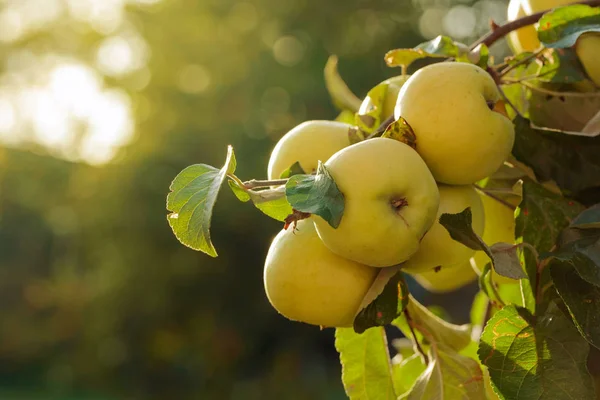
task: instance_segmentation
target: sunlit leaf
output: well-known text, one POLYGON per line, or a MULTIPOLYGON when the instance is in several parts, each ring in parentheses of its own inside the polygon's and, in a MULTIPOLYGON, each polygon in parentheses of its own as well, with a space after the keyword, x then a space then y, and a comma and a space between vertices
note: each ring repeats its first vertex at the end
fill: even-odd
POLYGON ((221 170, 205 164, 198 164, 190 166, 181 171, 170 185, 170 192, 167 197, 167 209, 172 212, 168 217, 168 221, 177 239, 183 244, 195 250, 201 251, 216 258, 217 253, 210 239, 210 227, 212 212, 219 191, 227 173, 234 173, 236 164, 233 149, 229 145, 225 164, 221 170))
POLYGON ((564 7, 559 7, 547 13, 539 20, 538 29, 538 38, 546 47, 557 48, 568 48, 574 45, 581 34, 592 31, 596 32, 600 32, 600 8, 586 5, 572 5, 564 7))
POLYGON ((392 67, 403 66, 407 67, 417 60, 424 58, 448 58, 457 56, 460 53, 457 45, 450 37, 444 36, 439 36, 430 41, 422 43, 411 49, 397 49, 389 51, 384 58, 388 66, 392 67))
POLYGON ((477 361, 454 352, 441 348, 429 351, 430 362, 425 370, 419 377, 410 391, 399 399, 413 400, 434 399, 454 399, 477 400, 485 399, 486 397, 482 371, 477 361))
POLYGON ((387 340, 384 328, 377 327, 368 330, 361 334, 356 333, 352 328, 337 328, 335 335, 335 346, 340 355, 340 360, 342 367, 342 380, 347 396, 352 400, 395 400, 396 396, 392 379, 392 369, 387 340))
POLYGON ((535 320, 528 310, 510 305, 497 312, 488 322, 481 338, 479 353, 480 360, 488 367, 493 386, 506 400, 537 400, 546 398, 556 400, 594 399, 593 383, 586 367, 586 362, 589 346, 569 320, 553 303, 547 310, 545 315, 540 315, 535 320))
MULTIPOLYGON (((452 324, 438 317, 411 296, 409 296, 409 300, 406 308, 414 324, 427 332, 427 339, 447 348, 457 352, 467 346, 471 340, 471 329, 470 325, 458 325, 452 324)), ((408 338, 411 334, 405 317, 400 317, 393 321, 394 325, 398 326, 408 338)))
POLYGON ((416 148, 417 144, 417 139, 414 132, 411 127, 408 123, 404 118, 400 117, 399 119, 393 122, 386 128, 381 137, 386 138, 390 138, 401 142, 408 145, 414 149, 416 148))
POLYGON ((287 216, 291 214, 293 210, 291 206, 288 202, 285 195, 285 189, 283 186, 272 189, 254 190, 244 188, 238 185, 236 181, 230 179, 228 183, 233 192, 240 201, 245 202, 251 200, 256 207, 266 215, 276 220, 283 222, 287 216))
POLYGON ((306 173, 301 166, 299 162, 295 162, 295 163, 285 170, 280 174, 280 179, 286 179, 294 175, 305 174, 307 174, 306 173))
POLYGON ((420 355, 413 352, 411 356, 401 360, 399 363, 394 363, 392 367, 393 379, 396 393, 400 396, 411 390, 419 377, 424 371, 426 367, 420 355))
POLYGON ((318 215, 328 222, 332 227, 337 228, 343 215, 344 207, 344 197, 332 177, 323 163, 319 162, 316 175, 294 175, 288 181, 285 187, 286 196, 293 209, 303 212, 318 215))
POLYGON ((348 110, 355 112, 360 108, 361 101, 348 87, 339 74, 337 66, 338 64, 338 57, 333 55, 328 58, 324 71, 325 84, 333 102, 336 107, 341 110, 348 110))

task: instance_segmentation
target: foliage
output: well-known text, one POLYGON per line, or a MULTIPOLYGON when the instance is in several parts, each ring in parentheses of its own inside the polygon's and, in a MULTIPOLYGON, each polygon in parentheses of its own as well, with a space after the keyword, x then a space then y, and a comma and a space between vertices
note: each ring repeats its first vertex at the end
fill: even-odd
MULTIPOLYGON (((581 5, 559 8, 543 16, 538 27, 539 38, 547 48, 533 53, 518 54, 495 66, 485 44, 472 49, 444 35, 410 49, 394 49, 384 56, 389 67, 402 67, 404 74, 416 61, 437 62, 442 60, 477 64, 492 74, 512 111, 516 137, 513 152, 515 172, 487 179, 479 188, 492 196, 503 189, 512 195, 518 192, 521 199, 515 213, 515 243, 486 243, 472 230, 472 216, 469 207, 457 214, 443 214, 439 220, 453 239, 474 250, 484 251, 492 261, 480 273, 481 294, 473 314, 473 325, 483 329, 480 336, 473 333, 472 326, 451 325, 428 310, 410 295, 400 265, 382 269, 357 312, 353 328, 337 328, 336 345, 342 366, 342 381, 350 399, 479 399, 496 396, 505 399, 591 399, 596 395, 587 365, 590 346, 600 347, 600 207, 586 194, 600 189, 597 158, 600 136, 576 131, 582 126, 560 130, 537 126, 530 120, 527 100, 539 90, 561 96, 560 87, 548 89, 543 85, 581 81, 587 78, 571 48, 580 34, 598 30, 598 8, 581 5), (388 325, 396 325, 414 344, 414 351, 402 352, 400 362, 391 362, 384 327, 388 325), (520 303, 490 279, 492 270, 500 275, 520 281, 520 303), (520 90, 504 90, 515 83, 524 85, 520 90), (409 366, 418 368, 420 375, 405 371, 409 366)), ((337 72, 337 58, 331 58, 324 71, 333 102, 346 114, 343 120, 354 125, 349 131, 350 143, 381 136, 405 142, 418 150, 418 135, 402 117, 395 121, 382 121, 380 111, 388 90, 385 82, 368 91, 370 109, 358 110, 358 100, 337 72)), ((274 184, 285 185, 285 195, 294 210, 285 222, 318 214, 336 228, 342 220, 345 200, 325 166, 321 163, 316 175, 295 175, 274 184)), ((539 100, 535 107, 545 107, 539 100)))

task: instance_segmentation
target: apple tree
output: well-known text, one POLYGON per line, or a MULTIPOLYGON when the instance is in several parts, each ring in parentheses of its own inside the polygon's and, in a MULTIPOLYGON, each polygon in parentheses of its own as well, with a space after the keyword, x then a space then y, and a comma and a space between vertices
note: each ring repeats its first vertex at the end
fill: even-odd
POLYGON ((469 46, 444 35, 409 49, 391 49, 383 59, 400 74, 372 88, 363 99, 356 96, 337 72, 337 57, 331 56, 324 69, 325 83, 340 113, 331 121, 307 121, 287 133, 274 149, 266 178, 243 180, 237 176, 234 150, 229 146, 222 168, 197 163, 186 168, 173 180, 167 199, 168 222, 180 243, 214 257, 218 254, 210 239, 211 213, 221 187, 226 184, 241 202, 250 202, 268 217, 281 221, 283 229, 273 242, 265 263, 265 291, 273 307, 286 318, 335 330, 335 346, 339 353, 345 390, 350 399, 600 399, 600 0, 590 0, 572 4, 513 0, 508 10, 509 22, 501 26, 492 22, 490 32, 469 46), (431 291, 448 292, 477 279, 480 291, 472 301, 470 324, 454 326, 420 303, 408 292, 406 273, 431 291), (514 54, 496 61, 487 50, 495 43, 507 38, 514 54), (390 354, 385 328, 388 324, 398 327, 406 338, 394 341, 395 354, 390 354))

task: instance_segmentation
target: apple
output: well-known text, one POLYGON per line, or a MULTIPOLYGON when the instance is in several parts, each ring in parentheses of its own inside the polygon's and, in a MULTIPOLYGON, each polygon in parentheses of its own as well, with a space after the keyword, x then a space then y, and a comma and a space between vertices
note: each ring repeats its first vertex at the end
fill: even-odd
POLYGON ((324 162, 335 153, 350 144, 348 133, 351 125, 342 122, 321 120, 303 122, 285 134, 278 142, 273 150, 269 160, 268 169, 268 178, 271 180, 280 178, 281 174, 298 161, 303 170, 309 174, 317 170, 318 161, 324 162))
POLYGON ((392 266, 408 260, 418 249, 420 240, 434 223, 439 204, 439 192, 435 181, 425 163, 414 149, 404 143, 388 138, 373 138, 349 146, 333 155, 325 164, 345 199, 345 206, 341 222, 337 228, 331 227, 325 220, 318 216, 313 216, 319 237, 330 250, 341 256, 369 266, 378 267, 392 266))
POLYGON ((264 283, 268 300, 277 311, 288 319, 326 327, 347 327, 352 326, 354 318, 363 299, 380 269, 369 267, 338 256, 327 249, 318 236, 312 220, 300 220, 295 228, 280 231, 271 244, 266 259, 264 270, 264 283))
POLYGON ((576 53, 590 79, 593 81, 596 86, 600 86, 600 33, 594 32, 589 32, 581 35, 577 40, 575 47, 576 53))
MULTIPOLYGON (((378 85, 387 84, 387 91, 384 98, 383 103, 381 106, 380 119, 382 123, 394 114, 394 110, 400 90, 410 75, 399 75, 385 80, 378 85)), ((363 101, 359 109, 359 114, 365 114, 374 107, 371 97, 366 97, 363 101)))
POLYGON ((451 292, 467 285, 477 279, 477 275, 468 261, 460 266, 452 267, 443 267, 438 270, 434 269, 426 271, 413 275, 415 279, 419 284, 430 292, 435 293, 444 293, 451 292))
MULTIPOLYGON (((502 242, 511 244, 515 242, 515 223, 514 210, 506 205, 481 192, 480 197, 482 201, 485 214, 485 226, 482 239, 490 246, 498 242, 502 242)), ((477 251, 471 260, 472 265, 479 270, 482 271, 484 267, 490 260, 486 253, 482 251, 477 251)), ((493 275, 493 280, 498 283, 518 283, 519 281, 497 274, 494 270, 493 275)))
MULTIPOLYGON (((475 251, 452 239, 446 228, 436 221, 422 239, 419 250, 403 264, 402 269, 407 272, 411 273, 431 271, 436 268, 440 267, 444 270, 464 265, 469 265, 469 260, 475 251)), ((438 190, 440 199, 437 220, 444 213, 452 214, 461 212, 469 206, 472 214, 472 229, 479 235, 483 234, 485 217, 483 205, 479 195, 471 185, 453 186, 439 184, 438 190)))
MULTIPOLYGON (((517 54, 528 51, 532 52, 539 48, 540 44, 535 27, 532 25, 528 25, 519 29, 512 31, 506 36, 509 46, 514 53, 517 54)), ((526 16, 525 12, 521 4, 522 0, 510 0, 507 12, 508 21, 513 21, 522 17, 526 16)))
POLYGON ((426 162, 433 175, 438 182, 457 185, 473 183, 490 175, 500 167, 509 155, 514 141, 514 128, 512 122, 506 117, 506 110, 495 82, 487 72, 475 65, 461 62, 442 62, 423 67, 410 77, 400 91, 395 110, 396 119, 403 117, 412 128, 416 137, 416 150, 426 162))

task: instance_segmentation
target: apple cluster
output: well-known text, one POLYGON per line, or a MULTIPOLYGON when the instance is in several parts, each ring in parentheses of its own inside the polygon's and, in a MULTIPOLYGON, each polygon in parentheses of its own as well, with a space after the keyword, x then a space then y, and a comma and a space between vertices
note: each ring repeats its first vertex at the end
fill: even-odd
MULTIPOLYGON (((352 325, 363 299, 382 268, 399 265, 403 271, 414 276, 421 285, 432 291, 451 291, 472 281, 489 260, 484 252, 477 252, 452 239, 439 220, 440 214, 461 212, 468 207, 472 213, 472 227, 487 243, 514 242, 514 211, 477 190, 472 184, 491 175, 501 167, 509 155, 514 141, 514 126, 507 116, 502 98, 494 81, 486 71, 470 63, 442 62, 421 68, 411 76, 404 75, 387 80, 387 93, 381 107, 382 120, 392 116, 407 122, 417 139, 414 146, 389 137, 373 137, 351 145, 349 137, 350 124, 337 121, 309 121, 298 125, 281 138, 272 152, 268 168, 269 179, 277 179, 296 162, 307 174, 316 172, 319 161, 323 162, 344 197, 344 213, 336 229, 319 216, 313 215, 279 232, 269 248, 264 270, 264 282, 268 299, 277 311, 289 319, 326 327, 346 327, 352 325)), ((368 112, 374 105, 368 96, 358 112, 368 112)))

